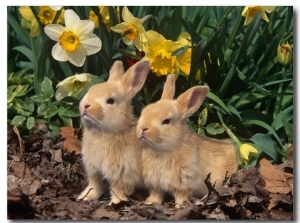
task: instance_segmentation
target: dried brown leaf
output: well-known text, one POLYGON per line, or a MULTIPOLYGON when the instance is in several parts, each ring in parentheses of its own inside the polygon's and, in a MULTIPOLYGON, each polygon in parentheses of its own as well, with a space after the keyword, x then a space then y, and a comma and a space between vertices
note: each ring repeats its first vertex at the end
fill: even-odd
POLYGON ((72 127, 68 126, 64 127, 61 127, 60 129, 60 133, 63 139, 64 138, 65 138, 64 143, 64 149, 63 147, 64 152, 71 152, 75 151, 75 153, 76 155, 81 153, 81 141, 80 141, 75 133, 75 131, 72 127))
POLYGON ((117 220, 119 218, 119 214, 118 212, 110 211, 109 211, 102 207, 99 208, 92 213, 92 219, 106 219, 117 220))
POLYGON ((284 175, 284 172, 274 165, 271 164, 268 160, 264 159, 263 158, 260 162, 261 167, 260 172, 263 177, 263 178, 266 183, 265 187, 269 192, 274 193, 282 193, 286 194, 290 192, 291 192, 291 187, 286 183, 286 179, 284 175))

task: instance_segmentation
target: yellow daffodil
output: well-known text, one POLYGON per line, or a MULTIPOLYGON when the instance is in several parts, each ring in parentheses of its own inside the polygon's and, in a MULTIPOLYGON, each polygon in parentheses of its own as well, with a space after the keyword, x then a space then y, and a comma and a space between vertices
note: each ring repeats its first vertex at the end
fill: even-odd
POLYGON ((251 156, 257 156, 258 154, 258 152, 256 148, 249 144, 245 143, 243 144, 241 144, 239 148, 240 153, 242 162, 246 164, 248 164, 248 162, 251 156))
POLYGON ((275 6, 246 6, 243 11, 242 14, 242 16, 246 17, 245 20, 244 25, 248 25, 259 12, 261 12, 261 17, 267 22, 269 22, 269 20, 266 14, 266 12, 268 13, 272 12, 275 8, 275 6))
POLYGON ((292 52, 291 45, 287 43, 285 44, 280 45, 279 43, 277 50, 277 57, 279 62, 283 65, 287 65, 291 62, 292 58, 292 52))
POLYGON ((30 36, 33 37, 37 36, 40 32, 38 21, 36 19, 29 6, 20 6, 19 11, 22 17, 28 22, 29 22, 30 26, 30 36))
POLYGON ((137 18, 132 15, 126 6, 124 6, 122 12, 122 18, 125 22, 116 25, 116 26, 110 28, 114 31, 114 32, 121 33, 123 42, 127 45, 133 45, 140 51, 142 51, 142 45, 147 42, 147 38, 145 36, 145 30, 142 24, 145 21, 151 17, 151 15, 148 15, 140 19, 137 18))
POLYGON ((152 30, 148 30, 145 34, 148 41, 148 45, 143 47, 143 51, 145 52, 145 56, 142 60, 150 60, 151 64, 151 69, 157 76, 166 75, 173 73, 178 75, 179 73, 179 64, 177 60, 177 56, 172 55, 173 52, 183 46, 182 44, 178 42, 174 42, 170 40, 165 39, 162 35, 152 30))
MULTIPOLYGON (((40 9, 38 15, 39 18, 42 24, 43 23, 45 25, 52 24, 56 14, 57 10, 54 10, 58 8, 59 7, 53 7, 55 8, 48 6, 40 6, 39 9, 40 9)), ((65 10, 63 8, 60 14, 59 18, 58 18, 56 23, 62 23, 64 18, 64 14, 65 10)))
POLYGON ((87 55, 95 54, 101 49, 102 43, 98 36, 93 33, 94 27, 94 22, 90 20, 80 20, 79 16, 72 10, 69 9, 65 11, 65 26, 57 24, 52 24, 45 26, 44 30, 47 35, 53 40, 57 42, 52 49, 52 54, 53 58, 59 61, 68 61, 73 64, 79 67, 84 65, 85 60, 87 55))
POLYGON ((80 96, 80 95, 93 80, 97 78, 98 77, 88 73, 83 73, 81 74, 76 74, 65 79, 59 83, 58 84, 56 87, 57 87, 57 90, 55 94, 55 98, 58 100, 60 100, 67 96, 71 96, 76 97, 80 96))
MULTIPOLYGON (((191 48, 188 48, 185 52, 178 56, 179 67, 181 71, 185 73, 187 75, 189 75, 190 71, 191 61, 191 48)), ((178 36, 177 41, 179 42, 184 46, 191 46, 191 38, 188 32, 183 32, 178 36)))
MULTIPOLYGON (((99 10, 99 12, 101 15, 104 23, 108 31, 110 31, 110 22, 109 7, 107 6, 98 6, 99 10)), ((90 10, 89 17, 95 24, 95 28, 98 28, 99 26, 99 21, 98 17, 93 10, 90 10)))
MULTIPOLYGON (((37 20, 29 6, 20 6, 19 11, 22 16, 26 21, 30 23, 30 36, 34 37, 38 35, 40 32, 39 25, 37 20)), ((48 6, 40 6, 39 9, 38 15, 37 15, 41 23, 45 25, 53 23, 53 19, 55 18, 56 12, 55 8, 48 6)), ((63 19, 64 11, 66 10, 63 9, 56 23, 62 23, 64 18, 63 19)))
MULTIPOLYGON (((178 55, 178 61, 180 70, 185 74, 188 75, 190 74, 191 60, 192 49, 191 49, 191 38, 189 33, 184 31, 178 36, 177 41, 181 43, 184 46, 189 46, 190 48, 189 48, 183 53, 178 55)), ((198 80, 200 79, 200 70, 198 70, 196 74, 195 79, 198 80)))
MULTIPOLYGON (((149 58, 151 62, 151 68, 158 76, 162 75, 166 75, 171 73, 178 74, 180 69, 184 74, 188 75, 190 74, 191 60, 191 48, 186 49, 184 52, 179 54, 175 56, 171 56, 173 52, 181 47, 191 46, 190 36, 188 32, 183 32, 178 36, 176 43, 170 40, 166 40, 163 36, 154 31, 150 30, 146 32, 146 36, 148 39, 148 45, 143 48, 145 52, 145 56, 149 58)), ((200 78, 200 72, 198 72, 195 79, 200 78)))

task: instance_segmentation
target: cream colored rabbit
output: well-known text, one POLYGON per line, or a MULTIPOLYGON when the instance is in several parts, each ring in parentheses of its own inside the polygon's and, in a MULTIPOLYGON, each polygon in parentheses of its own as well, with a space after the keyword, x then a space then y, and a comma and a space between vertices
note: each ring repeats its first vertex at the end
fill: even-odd
POLYGON ((97 84, 91 87, 83 98, 80 103, 80 110, 81 118, 84 128, 84 132, 82 142, 82 157, 88 179, 88 185, 83 192, 79 195, 78 199, 91 200, 96 200, 101 196, 104 190, 104 178, 110 183, 111 203, 118 203, 122 200, 128 200, 127 196, 133 193, 135 187, 142 183, 141 147, 135 133, 137 118, 134 117, 131 103, 132 99, 142 87, 148 74, 150 67, 149 61, 141 61, 130 67, 125 74, 122 62, 116 61, 111 68, 109 78, 107 82, 97 84))
POLYGON ((200 107, 208 92, 208 88, 204 86, 198 86, 190 88, 178 97, 177 100, 173 100, 175 89, 175 77, 172 73, 167 78, 162 95, 161 100, 147 106, 143 109, 137 125, 137 135, 144 145, 142 152, 144 185, 150 189, 150 195, 144 203, 162 203, 166 192, 171 193, 175 198, 175 202, 180 205, 192 196, 203 196, 208 192, 204 180, 210 172, 211 174, 212 183, 216 181, 216 185, 220 186, 227 172, 230 174, 237 171, 238 166, 235 147, 231 142, 227 141, 212 139, 196 133, 189 129, 186 123, 187 119, 200 107))

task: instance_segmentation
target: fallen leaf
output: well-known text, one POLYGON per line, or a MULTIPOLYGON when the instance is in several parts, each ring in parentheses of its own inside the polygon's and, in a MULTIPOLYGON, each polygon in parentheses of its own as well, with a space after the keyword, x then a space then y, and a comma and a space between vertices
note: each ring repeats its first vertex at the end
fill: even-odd
POLYGON ((292 205, 293 202, 291 198, 285 194, 270 194, 270 202, 268 206, 268 210, 270 211, 271 209, 275 207, 279 204, 284 204, 287 208, 287 206, 292 205))
POLYGON ((283 171, 278 168, 270 163, 268 160, 264 159, 263 158, 260 162, 260 166, 261 166, 260 172, 263 178, 266 183, 265 187, 266 189, 267 190, 272 193, 282 193, 286 194, 290 192, 291 192, 291 188, 286 182, 286 178, 283 171))
POLYGON ((119 216, 118 212, 110 211, 109 211, 102 207, 99 208, 92 213, 92 218, 95 219, 107 219, 116 220, 120 217, 119 216))
POLYGON ((65 126, 67 127, 61 127, 60 130, 61 137, 65 139, 63 144, 64 146, 63 151, 66 152, 71 152, 75 151, 75 153, 76 155, 81 153, 81 142, 78 138, 73 128, 69 126, 65 126))
POLYGON ((271 210, 271 219, 282 220, 292 220, 293 218, 293 212, 289 212, 278 210, 271 210))

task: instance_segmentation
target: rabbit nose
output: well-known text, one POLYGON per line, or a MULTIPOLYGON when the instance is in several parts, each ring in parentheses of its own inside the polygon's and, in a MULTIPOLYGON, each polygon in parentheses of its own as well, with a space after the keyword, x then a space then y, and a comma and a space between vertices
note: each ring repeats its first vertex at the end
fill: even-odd
POLYGON ((83 106, 85 110, 86 109, 88 108, 92 105, 89 104, 87 104, 83 106))
POLYGON ((143 132, 147 131, 149 129, 145 127, 143 128, 141 128, 143 132))

